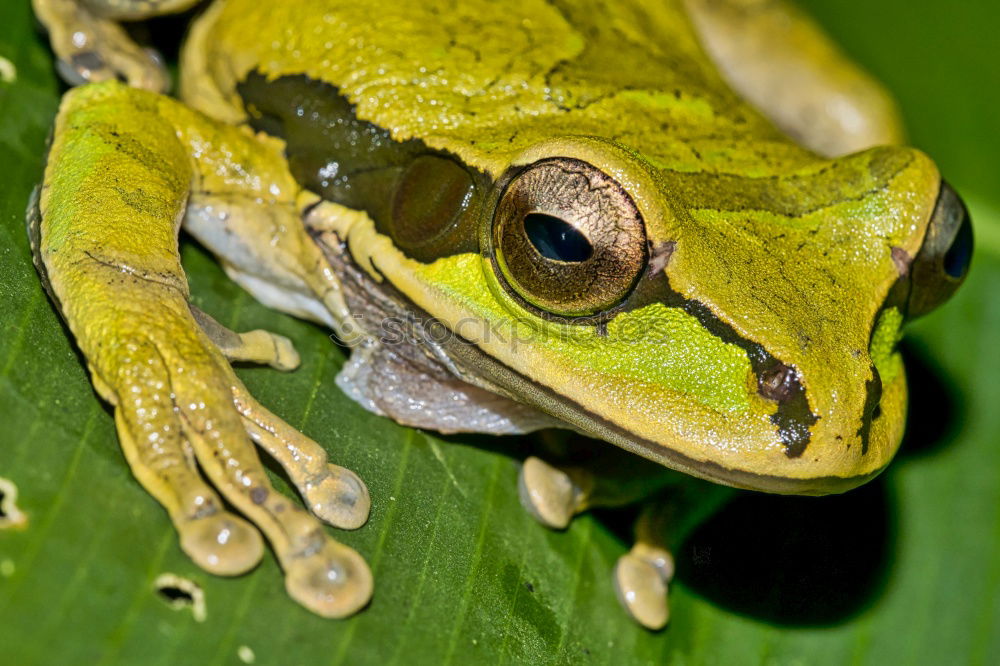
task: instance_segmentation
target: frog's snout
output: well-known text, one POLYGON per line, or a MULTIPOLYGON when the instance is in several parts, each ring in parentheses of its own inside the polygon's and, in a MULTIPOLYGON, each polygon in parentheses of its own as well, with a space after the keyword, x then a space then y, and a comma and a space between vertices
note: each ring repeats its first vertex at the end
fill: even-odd
POLYGON ((970 265, 973 247, 973 238, 971 218, 965 205, 957 193, 946 181, 942 180, 937 201, 931 215, 922 245, 911 265, 909 275, 910 287, 906 310, 908 319, 912 319, 926 314, 948 299, 964 281, 970 265))

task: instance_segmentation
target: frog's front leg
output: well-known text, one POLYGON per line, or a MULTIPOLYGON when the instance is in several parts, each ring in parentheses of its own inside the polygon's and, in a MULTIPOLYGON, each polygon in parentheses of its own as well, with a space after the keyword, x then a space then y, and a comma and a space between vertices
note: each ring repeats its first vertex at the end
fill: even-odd
MULTIPOLYGON (((110 82, 76 89, 67 94, 60 109, 39 202, 40 217, 37 250, 53 294, 82 351, 99 393, 113 404, 121 443, 136 477, 166 507, 180 534, 183 547, 198 564, 216 573, 238 573, 252 567, 262 553, 259 535, 248 523, 224 511, 222 502, 200 477, 199 469, 222 496, 266 535, 286 573, 286 587, 292 597, 318 614, 334 618, 350 614, 367 604, 372 588, 371 572, 359 554, 329 538, 318 521, 272 487, 251 443, 252 438, 283 464, 309 503, 325 520, 352 528, 363 523, 368 511, 368 492, 353 473, 328 464, 323 449, 253 402, 214 342, 228 332, 213 330, 207 335, 190 309, 186 282, 177 251, 177 226, 191 202, 209 195, 253 202, 285 228, 298 224, 298 191, 276 146, 240 129, 216 123, 165 97, 110 82)), ((248 345, 222 343, 234 357, 246 353, 248 345)), ((264 360, 290 366, 278 353, 264 360)))
POLYGON ((536 456, 530 456, 524 461, 519 476, 519 494, 522 506, 542 524, 552 529, 565 529, 575 516, 591 508, 623 506, 637 502, 656 494, 666 487, 676 484, 683 476, 647 460, 602 443, 596 451, 587 451, 589 442, 570 434, 568 440, 550 433, 543 441, 546 445, 558 447, 552 453, 555 457, 566 458, 565 453, 557 450, 569 443, 571 449, 583 449, 586 453, 573 455, 567 463, 553 463, 536 456))
POLYGON ((697 525, 717 510, 734 493, 732 489, 684 476, 661 468, 629 454, 621 453, 570 466, 558 466, 530 456, 522 467, 519 484, 522 503, 542 524, 555 529, 565 528, 574 516, 590 508, 619 506, 639 501, 645 502, 635 526, 635 543, 629 552, 619 558, 613 573, 613 583, 620 603, 633 619, 649 629, 660 629, 669 621, 668 587, 674 573, 673 553, 697 525))
POLYGON ((620 603, 632 618, 647 628, 654 630, 664 627, 669 619, 668 587, 675 571, 673 555, 694 529, 721 508, 735 494, 733 489, 695 479, 688 479, 650 500, 643 506, 634 528, 635 542, 629 552, 619 558, 613 573, 614 585, 620 603))
POLYGON ((137 45, 117 22, 121 20, 136 20, 184 10, 196 4, 201 0, 32 0, 35 15, 47 29, 52 47, 57 56, 60 75, 71 85, 117 79, 125 80, 132 86, 158 91, 166 90, 169 83, 168 75, 158 55, 137 45))

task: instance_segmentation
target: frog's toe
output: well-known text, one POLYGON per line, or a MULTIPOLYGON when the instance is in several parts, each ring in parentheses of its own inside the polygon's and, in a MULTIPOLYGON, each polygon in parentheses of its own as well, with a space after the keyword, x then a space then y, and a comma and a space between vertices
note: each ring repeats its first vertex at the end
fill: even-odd
POLYGON ((267 335, 269 340, 274 347, 274 355, 269 364, 274 368, 279 370, 288 371, 296 369, 300 364, 300 357, 291 340, 283 336, 261 331, 267 335))
POLYGON ((536 457, 532 456, 525 460, 519 475, 519 496, 523 507, 545 526, 554 529, 565 529, 573 517, 585 509, 587 505, 589 485, 582 470, 564 470, 551 465, 536 457))
POLYGON ((296 430, 258 403, 237 379, 233 385, 234 402, 243 419, 244 426, 252 439, 282 466, 314 515, 331 525, 344 529, 355 529, 366 523, 370 510, 370 496, 366 485, 354 472, 329 462, 326 451, 314 441, 296 430))
MULTIPOLYGON (((294 599, 309 609, 325 617, 343 617, 363 607, 372 593, 372 574, 363 559, 354 551, 330 538, 319 521, 274 488, 247 435, 238 413, 249 399, 244 388, 232 372, 221 366, 237 409, 221 403, 203 409, 184 390, 178 393, 184 435, 189 442, 202 470, 226 499, 264 533, 285 572, 287 589, 294 599)), ((320 461, 312 457, 313 452, 307 448, 284 451, 289 459, 305 465, 304 459, 326 468, 325 453, 320 461)), ((271 433, 290 427, 282 422, 280 427, 267 423, 271 433)))
POLYGON ((208 314, 193 305, 188 305, 191 313, 201 329, 215 345, 227 360, 269 365, 273 368, 284 371, 294 370, 300 363, 300 357, 293 344, 287 337, 264 330, 258 329, 242 333, 237 333, 222 325, 208 314))
MULTIPOLYGON (((223 503, 215 491, 204 482, 193 459, 185 450, 181 424, 174 419, 175 410, 169 394, 155 388, 164 384, 163 366, 159 365, 158 353, 152 344, 132 343, 132 353, 138 362, 131 372, 135 382, 131 400, 119 401, 115 414, 116 424, 122 449, 136 478, 167 510, 179 536, 181 548, 194 562, 207 571, 221 575, 237 575, 253 568, 263 557, 263 544, 259 532, 242 518, 222 509, 223 503), (152 392, 144 392, 142 387, 154 387, 152 392)), ((111 391, 102 383, 97 383, 107 394, 111 391)))
POLYGON ((673 574, 673 560, 664 549, 656 553, 646 552, 638 547, 619 558, 614 571, 614 580, 616 592, 620 602, 625 609, 635 620, 648 629, 657 630, 665 626, 669 619, 668 592, 668 584, 673 574))
POLYGON ((263 541, 258 530, 244 520, 228 512, 222 512, 177 525, 182 550, 201 568, 216 575, 231 576, 239 575, 252 569, 259 563, 263 554, 263 541))
POLYGON ((58 58, 57 68, 62 78, 70 85, 77 85, 117 79, 126 82, 131 86, 161 92, 168 88, 169 77, 161 57, 155 51, 138 46, 121 26, 112 20, 93 13, 84 3, 68 2, 35 2, 35 9, 38 17, 48 30, 52 47, 58 58))
POLYGON ((226 358, 231 361, 245 362, 268 365, 276 370, 287 371, 296 369, 300 364, 300 357, 292 342, 284 336, 258 329, 243 333, 232 333, 235 339, 234 343, 227 346, 213 339, 226 358))
POLYGON ((370 512, 370 495, 364 482, 353 472, 337 465, 329 464, 325 473, 318 478, 308 479, 303 483, 302 492, 307 505, 314 515, 327 523, 343 529, 356 529, 364 525, 370 512))
POLYGON ((286 589, 289 595, 305 607, 321 616, 329 618, 340 618, 348 616, 362 609, 371 599, 373 588, 373 578, 367 563, 356 551, 321 534, 315 537, 316 545, 307 547, 303 552, 294 554, 283 563, 286 571, 286 589))

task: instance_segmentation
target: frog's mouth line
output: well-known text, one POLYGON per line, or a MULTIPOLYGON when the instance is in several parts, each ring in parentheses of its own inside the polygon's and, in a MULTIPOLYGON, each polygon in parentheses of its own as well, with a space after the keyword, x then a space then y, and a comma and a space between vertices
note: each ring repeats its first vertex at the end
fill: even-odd
MULTIPOLYGON (((458 375, 459 379, 481 378, 510 396, 518 396, 518 400, 553 417, 582 434, 605 440, 635 454, 672 469, 727 486, 779 494, 820 495, 844 492, 867 482, 879 474, 886 465, 866 474, 849 477, 825 476, 797 478, 761 474, 727 467, 715 462, 696 459, 635 434, 624 427, 590 411, 582 405, 549 387, 540 385, 487 353, 474 343, 453 331, 450 336, 434 338, 439 348, 465 376, 458 375)), ((385 279, 376 286, 373 279, 354 260, 345 241, 334 248, 320 237, 322 232, 309 230, 340 276, 346 290, 351 284, 370 293, 381 293, 390 308, 404 312, 418 322, 438 322, 385 279)), ((777 362, 776 369, 791 367, 777 362)))
POLYGON ((698 460, 633 433, 618 424, 591 412, 581 405, 548 387, 539 385, 486 353, 470 341, 452 335, 445 345, 447 353, 465 368, 473 370, 477 375, 489 377, 491 381, 537 408, 556 417, 582 433, 608 441, 628 451, 687 474, 732 487, 783 494, 820 495, 844 492, 867 482, 879 474, 885 466, 864 475, 849 477, 822 476, 802 479, 760 474, 726 467, 716 462, 698 460))

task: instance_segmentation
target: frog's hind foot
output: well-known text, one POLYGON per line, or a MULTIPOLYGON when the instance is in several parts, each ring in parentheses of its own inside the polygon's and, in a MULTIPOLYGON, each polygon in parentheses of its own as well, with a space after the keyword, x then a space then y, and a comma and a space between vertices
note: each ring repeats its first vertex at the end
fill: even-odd
POLYGON ((48 31, 51 45, 58 59, 57 68, 61 77, 71 86, 116 79, 124 81, 131 86, 159 92, 167 91, 169 84, 169 77, 162 60, 156 52, 142 47, 135 43, 121 26, 112 19, 100 15, 77 0, 33 0, 35 14, 48 31))
POLYGON ((873 146, 900 143, 903 138, 901 119, 894 102, 881 85, 847 58, 813 20, 787 0, 685 0, 685 4, 703 46, 732 87, 788 134, 812 150, 827 156, 837 156, 859 151, 873 146))

